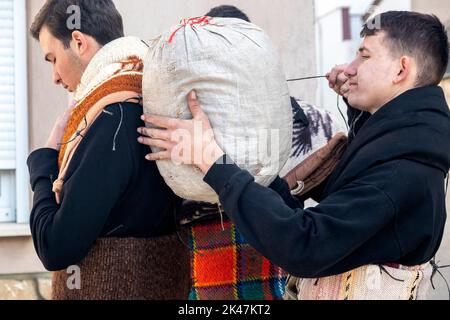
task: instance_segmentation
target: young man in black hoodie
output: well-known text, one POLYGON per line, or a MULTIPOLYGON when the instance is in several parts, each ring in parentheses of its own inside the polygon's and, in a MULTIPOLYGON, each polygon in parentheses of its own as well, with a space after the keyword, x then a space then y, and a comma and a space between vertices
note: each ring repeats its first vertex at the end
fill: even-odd
MULTIPOLYGON (((278 178, 269 188, 258 186, 250 174, 236 166, 224 153, 214 140, 207 117, 202 111, 195 92, 189 95, 188 102, 194 117, 192 121, 170 120, 162 117, 146 116, 146 121, 166 130, 140 129, 141 134, 152 138, 141 137, 141 142, 166 148, 160 153, 149 155, 150 160, 177 158, 180 150, 210 150, 205 156, 194 159, 177 159, 197 166, 206 174, 205 180, 218 194, 226 212, 251 244, 266 257, 296 277, 289 298, 363 299, 368 298, 408 299, 423 298, 424 279, 430 279, 429 262, 434 257, 441 243, 446 219, 445 196, 445 181, 450 165, 450 114, 442 89, 438 86, 447 68, 449 51, 447 34, 441 22, 434 16, 408 12, 387 12, 368 22, 360 33, 364 39, 356 58, 345 70, 348 83, 341 88, 350 105, 359 110, 370 113, 352 141, 342 159, 328 180, 317 206, 305 209, 302 203, 292 198, 286 184, 278 178), (373 289, 369 266, 378 266, 380 272, 388 270, 389 278, 381 277, 373 289), (181 142, 171 140, 171 133, 178 128, 191 132, 191 139, 185 139, 181 142), (196 121, 202 122, 205 134, 201 137, 193 134, 196 121), (310 283, 308 279, 326 277, 327 281, 310 283), (172 152, 174 145, 178 153, 172 152)), ((335 80, 330 78, 330 86, 336 85, 335 80)))

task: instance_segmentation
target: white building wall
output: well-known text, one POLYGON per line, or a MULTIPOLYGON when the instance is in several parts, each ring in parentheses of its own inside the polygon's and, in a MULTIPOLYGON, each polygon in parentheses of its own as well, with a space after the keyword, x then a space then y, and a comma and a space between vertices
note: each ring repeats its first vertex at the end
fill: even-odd
MULTIPOLYGON (((372 0, 315 0, 316 28, 316 38, 318 56, 317 61, 317 69, 319 73, 323 75, 330 71, 335 65, 347 63, 351 62, 354 58, 361 40, 359 36, 359 32, 363 24, 361 17, 371 8, 372 0), (342 8, 349 7, 352 20, 352 40, 343 41, 343 29, 342 8)), ((318 83, 317 98, 317 103, 334 114, 339 115, 337 108, 337 96, 333 91, 329 89, 327 81, 321 79, 318 83)), ((392 10, 411 10, 411 0, 385 0, 374 12, 374 14, 392 10)), ((345 107, 340 108, 345 112, 345 107)), ((343 104, 341 99, 341 106, 343 104)))

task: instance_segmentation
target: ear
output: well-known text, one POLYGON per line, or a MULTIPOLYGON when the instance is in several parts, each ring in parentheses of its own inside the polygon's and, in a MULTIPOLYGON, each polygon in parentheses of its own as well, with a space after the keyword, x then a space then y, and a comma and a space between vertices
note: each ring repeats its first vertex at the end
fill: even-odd
POLYGON ((407 80, 411 77, 413 61, 411 57, 407 56, 402 56, 398 62, 397 73, 393 81, 394 84, 398 84, 407 80))
POLYGON ((76 51, 80 57, 81 56, 82 56, 88 51, 89 47, 89 40, 87 36, 81 32, 77 30, 73 32, 72 33, 72 38, 71 45, 72 49, 76 51))

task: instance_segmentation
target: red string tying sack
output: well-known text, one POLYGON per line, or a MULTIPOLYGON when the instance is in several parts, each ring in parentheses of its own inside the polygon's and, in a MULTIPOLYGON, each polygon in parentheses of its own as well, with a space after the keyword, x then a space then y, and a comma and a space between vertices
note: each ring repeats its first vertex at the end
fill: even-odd
POLYGON ((198 17, 186 19, 182 19, 180 22, 181 26, 173 32, 168 42, 171 43, 172 43, 173 39, 178 31, 183 28, 184 28, 188 25, 192 26, 191 27, 195 25, 200 25, 202 26, 210 24, 211 18, 207 16, 201 16, 203 17, 198 17))

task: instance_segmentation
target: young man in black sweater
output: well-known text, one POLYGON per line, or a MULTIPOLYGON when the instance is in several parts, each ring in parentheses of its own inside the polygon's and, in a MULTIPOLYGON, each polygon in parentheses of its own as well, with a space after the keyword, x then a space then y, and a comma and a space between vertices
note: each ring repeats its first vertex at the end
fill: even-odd
POLYGON ((146 156, 149 160, 173 159, 198 166, 205 174, 205 180, 218 194, 224 209, 248 241, 261 253, 295 277, 289 298, 365 299, 370 298, 407 299, 422 298, 431 273, 429 261, 434 257, 441 243, 446 219, 445 196, 445 181, 450 165, 450 115, 443 91, 438 85, 444 75, 448 62, 448 38, 444 26, 435 16, 406 12, 387 12, 368 22, 360 33, 364 40, 354 61, 341 73, 334 69, 329 76, 330 86, 341 92, 353 108, 371 114, 360 127, 339 164, 327 182, 318 205, 312 208, 304 208, 303 204, 292 198, 286 184, 278 178, 269 189, 259 186, 248 172, 242 170, 229 159, 215 142, 207 116, 203 113, 195 92, 189 94, 188 101, 194 120, 184 121, 146 115, 146 121, 166 130, 141 129, 141 143, 162 146, 167 150, 146 156), (376 266, 401 276, 381 279, 377 290, 370 290, 368 266, 376 266), (180 128, 189 131, 192 137, 179 142, 171 139, 173 131, 180 128), (196 150, 204 157, 180 158, 181 150, 196 150), (308 278, 325 278, 324 287, 309 285, 308 278), (195 122, 201 122, 204 130, 203 136, 194 136, 195 122), (316 287, 320 290, 315 294, 308 296, 316 287), (177 152, 172 152, 175 145, 177 152))
POLYGON ((82 98, 57 121, 45 147, 34 151, 29 157, 28 162, 34 198, 30 221, 35 248, 40 259, 48 270, 55 271, 53 285, 53 299, 187 299, 190 282, 189 252, 176 233, 175 210, 180 201, 165 184, 154 163, 147 162, 144 158, 150 149, 137 143, 138 134, 136 129, 144 123, 139 119, 144 109, 135 99, 124 99, 124 91, 134 91, 138 97, 141 87, 142 61, 136 58, 145 55, 146 46, 138 38, 123 38, 122 18, 111 0, 49 0, 40 11, 31 28, 32 36, 38 40, 48 62, 52 65, 54 82, 82 98), (79 287, 68 289, 66 268, 76 265, 81 271, 79 287), (71 30, 66 24, 75 5, 79 10, 80 25, 71 30), (103 108, 95 111, 103 103, 103 108))

